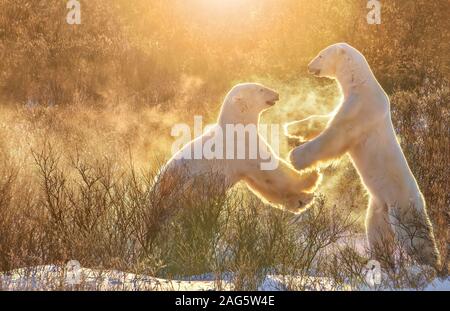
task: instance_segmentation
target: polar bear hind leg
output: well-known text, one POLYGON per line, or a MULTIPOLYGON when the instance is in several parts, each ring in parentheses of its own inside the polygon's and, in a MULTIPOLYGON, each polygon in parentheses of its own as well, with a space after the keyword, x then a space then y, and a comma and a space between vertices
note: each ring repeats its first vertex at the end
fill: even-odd
POLYGON ((388 207, 372 197, 370 200, 366 216, 366 232, 369 248, 374 258, 390 263, 392 259, 391 256, 393 249, 394 233, 389 222, 388 207))
POLYGON ((427 264, 439 268, 440 266, 440 257, 438 249, 436 247, 432 226, 427 214, 423 200, 418 200, 417 202, 406 205, 402 208, 395 207, 391 207, 389 213, 390 222, 391 224, 397 239, 406 249, 409 254, 417 259, 420 264, 427 264))

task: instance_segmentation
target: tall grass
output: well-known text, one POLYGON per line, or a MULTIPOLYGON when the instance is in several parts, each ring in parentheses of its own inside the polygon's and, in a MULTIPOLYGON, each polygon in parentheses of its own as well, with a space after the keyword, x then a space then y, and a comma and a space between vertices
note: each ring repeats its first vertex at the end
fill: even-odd
MULTIPOLYGON (((237 289, 255 289, 268 273, 280 275, 293 290, 322 287, 310 275, 330 277, 335 288, 364 283, 363 271, 368 259, 348 237, 364 233, 363 221, 367 202, 366 192, 350 162, 345 158, 324 169, 324 177, 315 205, 298 219, 265 205, 242 185, 226 193, 216 186, 200 183, 197 190, 205 195, 195 199, 174 185, 169 193, 161 194, 152 186, 159 167, 169 155, 171 125, 181 122, 191 124, 194 115, 203 115, 205 124, 214 121, 225 93, 235 82, 250 81, 262 82, 280 91, 281 102, 262 116, 264 122, 284 123, 331 111, 341 98, 334 82, 314 79, 306 75, 306 65, 319 50, 332 43, 346 41, 363 52, 381 84, 391 98, 393 122, 410 167, 424 195, 444 265, 449 265, 450 177, 450 117, 447 56, 449 33, 437 30, 448 24, 448 1, 383 1, 382 24, 377 26, 366 24, 367 3, 329 0, 244 1, 230 11, 200 8, 208 1, 171 2, 165 1, 82 1, 82 25, 72 26, 65 23, 65 5, 59 1, 3 0, 0 4, 0 182, 0 271, 51 263, 64 264, 71 259, 78 259, 84 267, 121 270, 170 278, 190 278, 193 274, 212 273, 218 280, 231 278, 237 289)), ((411 274, 406 267, 416 263, 405 253, 383 263, 389 269, 388 286, 421 288, 432 273, 411 274)), ((286 139, 281 138, 281 157, 290 150, 286 139)))
MULTIPOLYGON (((180 191, 180 185, 174 186, 173 191, 163 194, 155 192, 154 182, 157 172, 138 171, 130 161, 122 164, 106 160, 100 162, 78 155, 57 153, 51 143, 43 143, 40 149, 32 151, 33 166, 24 179, 13 165, 2 166, 2 181, 0 185, 0 238, 0 270, 7 271, 15 268, 48 264, 62 265, 74 258, 86 267, 102 270, 118 270, 173 279, 189 279, 193 276, 208 273, 214 275, 220 289, 223 280, 231 281, 235 289, 257 289, 268 274, 280 276, 291 290, 321 289, 320 277, 330 279, 325 288, 345 289, 351 284, 356 287, 365 283, 364 267, 370 258, 356 249, 351 237, 359 231, 349 209, 331 204, 322 197, 316 199, 313 207, 302 215, 294 217, 290 214, 265 205, 250 193, 240 188, 227 192, 217 183, 201 180, 194 183, 196 195, 189 191, 180 191)), ((410 281, 405 275, 411 274, 405 265, 413 263, 412 259, 405 254, 392 266, 389 280, 396 280, 394 287, 421 287, 424 281, 410 281)))

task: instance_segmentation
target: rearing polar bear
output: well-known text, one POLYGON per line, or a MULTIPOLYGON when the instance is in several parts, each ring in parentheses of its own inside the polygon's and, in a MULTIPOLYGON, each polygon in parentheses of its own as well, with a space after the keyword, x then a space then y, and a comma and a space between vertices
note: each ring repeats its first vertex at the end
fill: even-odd
POLYGON ((435 266, 439 266, 439 254, 437 250, 432 227, 426 211, 425 202, 396 137, 390 114, 390 103, 388 97, 376 79, 363 55, 349 44, 339 43, 330 46, 323 50, 308 66, 309 72, 317 76, 336 79, 340 86, 344 97, 342 104, 335 110, 324 130, 317 137, 294 149, 289 156, 295 169, 301 170, 319 163, 339 157, 345 153, 348 153, 370 195, 370 201, 366 219, 366 229, 369 245, 374 252, 395 235, 399 241, 406 243, 408 252, 422 262, 435 266))
POLYGON ((211 129, 201 136, 188 143, 176 153, 163 167, 157 182, 161 187, 161 191, 170 191, 175 180, 184 179, 188 184, 194 177, 204 175, 211 183, 213 178, 220 178, 220 182, 228 189, 240 181, 245 181, 249 187, 263 199, 276 206, 284 208, 295 213, 301 212, 313 199, 313 192, 320 176, 316 171, 300 173, 293 169, 291 165, 279 158, 267 143, 258 133, 260 113, 272 106, 280 99, 278 93, 260 84, 254 83, 243 83, 233 87, 226 96, 217 123, 211 129), (238 155, 239 149, 243 145, 245 154, 238 155), (249 156, 253 147, 254 152, 253 157, 249 156), (277 164, 271 167, 268 162, 277 164))

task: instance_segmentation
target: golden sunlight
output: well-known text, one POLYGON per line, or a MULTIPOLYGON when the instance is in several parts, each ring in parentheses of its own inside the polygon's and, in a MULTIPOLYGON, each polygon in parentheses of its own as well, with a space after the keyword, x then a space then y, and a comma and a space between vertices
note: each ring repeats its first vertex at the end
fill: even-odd
POLYGON ((255 1, 249 0, 197 0, 197 1, 202 8, 206 10, 212 10, 216 11, 219 10, 223 12, 227 10, 234 9, 248 4, 255 1))
POLYGON ((193 14, 198 13, 207 17, 212 21, 219 19, 220 20, 227 20, 230 18, 242 18, 248 15, 257 10, 262 4, 266 2, 265 0, 255 1, 257 0, 193 0, 195 1, 186 2, 193 14))
MULTIPOLYGON (((202 294, 195 300, 175 291, 338 290, 386 291, 450 290, 449 170, 450 122, 450 72, 448 64, 448 17, 450 1, 316 0, 0 0, 0 231, 0 291, 173 291, 177 297, 164 300, 174 308, 207 309, 219 304, 202 294)), ((223 306, 270 305, 268 294, 237 298, 230 292, 223 306)))

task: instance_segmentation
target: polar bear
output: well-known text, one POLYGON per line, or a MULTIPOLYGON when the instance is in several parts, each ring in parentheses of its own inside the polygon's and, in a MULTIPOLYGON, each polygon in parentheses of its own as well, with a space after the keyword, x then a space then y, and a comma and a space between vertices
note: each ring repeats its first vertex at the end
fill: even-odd
MULTIPOLYGON (((407 251, 421 262, 439 267, 439 255, 436 245, 432 227, 426 211, 425 201, 398 142, 391 119, 389 98, 377 81, 364 56, 354 48, 344 42, 330 46, 323 50, 308 66, 309 72, 317 76, 336 79, 343 94, 343 101, 331 115, 325 129, 316 137, 291 151, 290 160, 295 169, 302 170, 324 161, 334 159, 348 153, 370 195, 370 200, 366 220, 366 232, 370 248, 376 253, 386 241, 391 241, 395 237, 406 246, 407 251)), ((323 122, 323 115, 305 121, 309 121, 323 122)))
POLYGON ((258 131, 260 113, 274 105, 279 99, 278 93, 260 84, 254 83, 243 83, 233 87, 225 97, 217 123, 204 134, 187 144, 177 152, 173 156, 162 168, 162 172, 158 178, 162 191, 170 191, 173 186, 173 179, 190 181, 196 176, 205 176, 210 183, 216 177, 228 189, 240 181, 244 181, 250 189, 266 202, 294 213, 298 213, 304 210, 313 198, 313 191, 319 181, 319 174, 315 171, 308 171, 301 173, 293 169, 291 165, 277 156, 258 131), (196 157, 195 150, 207 150, 212 150, 213 155, 196 157), (246 149, 244 157, 239 157, 236 153, 243 142, 246 149), (254 157, 250 157, 250 151, 252 143, 256 152, 254 157), (263 168, 269 161, 277 164, 272 167, 263 168), (244 135, 239 135, 235 129, 239 128, 245 131, 244 135), (231 127, 232 131, 228 131, 231 127), (252 136, 252 128, 254 132, 252 136))

